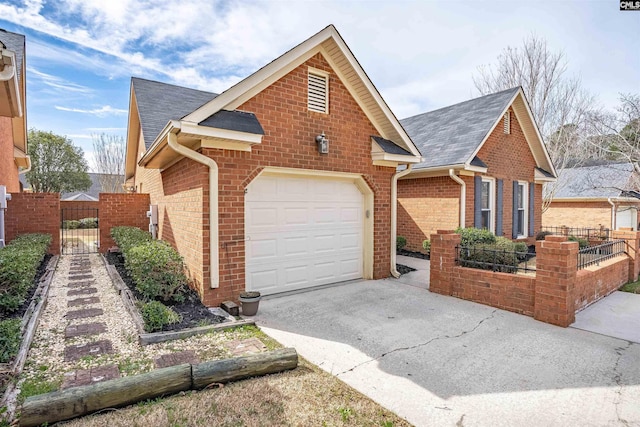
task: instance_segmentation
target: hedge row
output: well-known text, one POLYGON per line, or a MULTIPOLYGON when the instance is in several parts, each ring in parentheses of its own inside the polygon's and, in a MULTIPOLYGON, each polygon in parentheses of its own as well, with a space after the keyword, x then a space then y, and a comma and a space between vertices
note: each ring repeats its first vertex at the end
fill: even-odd
POLYGON ((162 301, 166 303, 183 301, 186 289, 187 279, 184 273, 184 262, 179 253, 168 244, 160 240, 153 240, 148 232, 135 227, 113 227, 111 231, 111 235, 123 254, 125 262, 125 268, 133 280, 138 291, 146 300, 142 307, 142 314, 145 321, 145 329, 149 332, 162 329, 165 324, 174 323, 180 318, 170 307, 160 308, 158 304, 162 301))
POLYGON ((512 273, 516 273, 518 264, 524 260, 528 251, 527 243, 521 242, 514 242, 504 237, 497 237, 490 231, 485 229, 469 228, 457 228, 456 233, 461 235, 460 265, 467 267, 497 271, 512 273))
POLYGON ((94 229, 98 228, 98 218, 83 218, 79 220, 67 220, 63 221, 62 228, 65 229, 94 229))
POLYGON ((46 234, 26 234, 18 237, 5 247, 0 250, 0 316, 15 312, 24 302, 29 290, 34 284, 34 280, 38 269, 51 243, 51 236, 46 234))

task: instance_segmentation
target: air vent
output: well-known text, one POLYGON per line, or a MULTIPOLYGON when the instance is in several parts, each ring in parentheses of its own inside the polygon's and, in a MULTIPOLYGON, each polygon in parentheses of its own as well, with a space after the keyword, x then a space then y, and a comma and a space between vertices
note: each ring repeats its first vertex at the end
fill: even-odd
POLYGON ((510 113, 511 112, 507 111, 504 116, 504 125, 503 123, 504 129, 504 133, 506 134, 510 134, 510 113))
POLYGON ((308 109, 315 112, 328 113, 328 76, 318 73, 312 72, 310 69, 308 76, 308 109))

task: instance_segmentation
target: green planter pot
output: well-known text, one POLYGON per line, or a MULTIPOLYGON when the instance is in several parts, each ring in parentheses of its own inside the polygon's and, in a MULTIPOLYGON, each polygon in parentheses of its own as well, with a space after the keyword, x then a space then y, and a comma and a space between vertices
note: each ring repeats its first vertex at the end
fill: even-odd
POLYGON ((253 316, 257 313, 261 296, 259 292, 244 292, 240 294, 239 301, 241 302, 242 310, 242 315, 249 316, 253 316))

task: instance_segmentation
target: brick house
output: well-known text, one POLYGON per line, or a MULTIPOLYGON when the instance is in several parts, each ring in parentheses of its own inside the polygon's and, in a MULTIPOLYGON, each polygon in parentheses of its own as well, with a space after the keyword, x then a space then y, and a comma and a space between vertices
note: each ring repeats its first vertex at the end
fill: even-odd
POLYGON ((609 164, 568 168, 563 169, 558 175, 558 181, 555 186, 555 191, 548 207, 542 216, 543 226, 548 227, 567 226, 571 227, 596 228, 600 226, 614 230, 625 228, 638 229, 638 210, 640 206, 640 175, 630 163, 607 163, 609 164))
POLYGON ((542 185, 556 179, 555 171, 521 88, 517 87, 401 120, 401 124, 426 158, 398 181, 398 211, 397 234, 407 239, 407 250, 422 251, 422 242, 438 230, 452 230, 459 226, 468 227, 487 228, 497 235, 516 240, 524 239, 530 244, 541 225, 542 201, 542 185))
POLYGON ((18 192, 22 190, 19 179, 19 171, 30 168, 30 160, 27 154, 26 101, 25 62, 25 39, 23 35, 10 32, 0 29, 0 184, 6 187, 7 192, 18 192))
POLYGON ((394 233, 394 187, 398 166, 421 162, 420 154, 334 27, 329 26, 219 95, 137 78, 132 79, 128 128, 125 179, 130 190, 149 194, 151 203, 158 206, 158 236, 172 244, 184 256, 190 277, 206 305, 213 306, 227 299, 236 300, 240 292, 253 289, 268 294, 361 278, 369 279, 387 277, 395 268, 394 233))

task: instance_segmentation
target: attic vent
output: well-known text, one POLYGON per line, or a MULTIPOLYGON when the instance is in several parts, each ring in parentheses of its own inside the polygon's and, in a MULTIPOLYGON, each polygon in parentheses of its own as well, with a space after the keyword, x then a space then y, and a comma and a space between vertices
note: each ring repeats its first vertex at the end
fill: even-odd
POLYGON ((315 112, 328 113, 328 75, 318 70, 309 69, 308 78, 308 109, 315 112))
POLYGON ((511 112, 507 111, 504 116, 504 133, 506 134, 510 134, 510 113, 511 112))

